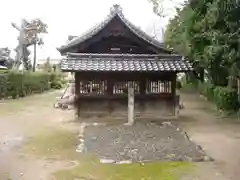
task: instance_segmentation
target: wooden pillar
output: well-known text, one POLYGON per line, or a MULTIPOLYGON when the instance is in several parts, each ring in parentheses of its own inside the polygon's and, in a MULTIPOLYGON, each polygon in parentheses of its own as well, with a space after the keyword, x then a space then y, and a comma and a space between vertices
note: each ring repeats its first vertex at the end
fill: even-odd
POLYGON ((176 106, 178 106, 176 103, 177 98, 176 97, 176 80, 177 76, 176 73, 175 73, 172 78, 171 85, 171 89, 173 101, 173 115, 176 115, 176 106))
POLYGON ((79 119, 80 115, 80 105, 79 98, 78 98, 80 95, 80 78, 79 73, 75 72, 75 107, 76 113, 75 111, 76 119, 79 119))
POLYGON ((134 123, 134 87, 132 86, 128 86, 128 123, 127 121, 126 125, 133 125, 134 123))

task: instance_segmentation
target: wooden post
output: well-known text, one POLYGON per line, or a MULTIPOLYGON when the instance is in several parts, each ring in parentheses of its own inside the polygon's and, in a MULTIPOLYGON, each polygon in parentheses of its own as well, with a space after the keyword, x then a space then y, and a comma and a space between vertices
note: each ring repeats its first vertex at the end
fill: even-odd
POLYGON ((75 96, 74 101, 76 113, 75 114, 75 119, 78 120, 79 120, 80 116, 80 102, 78 98, 80 94, 80 83, 79 74, 77 73, 75 73, 75 96))
POLYGON ((176 103, 178 103, 176 96, 176 84, 177 76, 175 73, 174 75, 171 82, 171 90, 173 101, 173 115, 178 115, 178 109, 177 109, 179 106, 180 105, 176 103))
POLYGON ((130 86, 128 86, 128 121, 126 125, 133 125, 134 123, 134 89, 132 85, 130 86))
POLYGON ((237 78, 237 82, 238 96, 238 100, 240 103, 240 78, 237 78))

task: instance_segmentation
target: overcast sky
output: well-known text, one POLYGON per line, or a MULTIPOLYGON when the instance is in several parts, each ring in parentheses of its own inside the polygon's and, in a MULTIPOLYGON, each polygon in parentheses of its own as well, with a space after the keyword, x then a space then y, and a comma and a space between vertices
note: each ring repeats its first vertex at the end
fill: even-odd
MULTIPOLYGON (((0 47, 8 47, 12 49, 17 46, 17 41, 18 31, 11 26, 11 21, 20 25, 21 18, 25 18, 28 20, 35 18, 39 18, 43 21, 48 24, 48 34, 44 35, 44 46, 37 49, 37 59, 44 59, 48 57, 55 58, 60 58, 60 55, 55 48, 65 44, 68 35, 80 35, 97 23, 102 21, 104 17, 108 15, 113 4, 117 4, 121 5, 124 14, 130 21, 144 30, 151 34, 156 27, 158 33, 160 33, 162 28, 167 24, 168 18, 161 20, 152 12, 152 6, 148 0, 55 0, 7 0, 2 2, 1 1, 0 21, 1 25, 0 32, 0 47)), ((164 6, 171 6, 170 2, 164 6)), ((172 17, 172 12, 168 14, 172 17)))

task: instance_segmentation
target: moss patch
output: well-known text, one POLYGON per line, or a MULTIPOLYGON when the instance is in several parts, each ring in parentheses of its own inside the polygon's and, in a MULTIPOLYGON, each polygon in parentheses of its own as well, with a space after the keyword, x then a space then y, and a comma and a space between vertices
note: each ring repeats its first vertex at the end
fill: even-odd
POLYGON ((69 159, 73 159, 78 155, 75 151, 76 148, 78 143, 78 139, 77 132, 68 131, 60 129, 53 129, 47 128, 45 127, 39 131, 39 133, 28 140, 25 144, 22 149, 25 153, 28 153, 42 157, 50 158, 69 159))
POLYGON ((54 175, 57 180, 89 179, 104 180, 178 180, 186 173, 193 170, 193 165, 189 163, 181 162, 170 162, 160 163, 162 162, 154 163, 148 163, 144 165, 136 164, 119 165, 111 164, 102 164, 95 162, 85 162, 72 169, 60 171, 55 173, 54 175))

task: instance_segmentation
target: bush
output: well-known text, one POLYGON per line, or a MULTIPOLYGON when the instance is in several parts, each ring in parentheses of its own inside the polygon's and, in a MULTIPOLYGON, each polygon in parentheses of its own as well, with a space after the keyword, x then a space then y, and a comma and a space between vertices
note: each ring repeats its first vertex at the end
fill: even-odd
POLYGON ((63 83, 60 81, 53 81, 55 82, 51 82, 51 88, 56 89, 61 89, 63 87, 63 83))
POLYGON ((4 98, 6 96, 7 90, 7 76, 4 74, 0 74, 0 99, 4 98))
MULTIPOLYGON (((210 101, 211 101, 216 105, 218 109, 226 111, 235 111, 239 109, 240 108, 240 104, 238 101, 238 94, 236 89, 225 87, 219 86, 215 86, 212 84, 208 82, 204 83, 199 82, 198 85, 198 91, 203 95, 210 101)), ((193 83, 188 83, 187 86, 189 87, 193 87, 193 83)))
POLYGON ((0 73, 0 99, 5 98, 13 98, 24 97, 28 95, 36 93, 40 93, 51 89, 52 88, 59 89, 63 86, 61 74, 42 72, 20 72, 11 71, 4 73, 0 73))
POLYGON ((235 89, 224 87, 216 87, 214 90, 214 102, 215 102, 218 109, 229 111, 234 110, 238 110, 239 106, 238 97, 237 91, 235 89))
POLYGON ((64 80, 64 75, 61 73, 51 73, 50 76, 51 88, 55 89, 59 89, 62 88, 67 81, 64 80))
POLYGON ((206 97, 209 101, 213 101, 214 99, 214 89, 215 89, 214 85, 213 85, 209 83, 203 83, 199 82, 198 85, 198 89, 200 93, 206 97))

